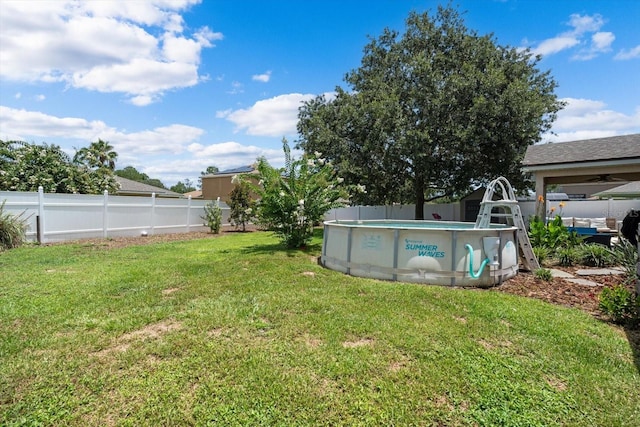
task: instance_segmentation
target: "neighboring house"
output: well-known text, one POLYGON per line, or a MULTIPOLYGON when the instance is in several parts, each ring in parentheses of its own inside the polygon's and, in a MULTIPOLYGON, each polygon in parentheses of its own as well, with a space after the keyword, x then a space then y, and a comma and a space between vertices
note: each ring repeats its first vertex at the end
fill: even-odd
POLYGON ((255 167, 250 165, 218 172, 216 173, 202 176, 202 197, 206 200, 216 200, 218 197, 227 204, 229 201, 229 196, 235 185, 232 181, 233 177, 237 175, 248 174, 253 174, 257 173, 255 167))
MULTIPOLYGON (((528 147, 523 162, 523 171, 533 174, 536 184, 536 198, 547 195, 547 186, 554 185, 604 183, 620 185, 632 181, 640 181, 640 134, 632 134, 611 137, 577 141, 533 145, 528 147)), ((562 188, 567 192, 568 185, 562 188)))
POLYGON ((596 193, 592 196, 602 199, 640 199, 640 181, 635 181, 629 183, 596 193))
POLYGON ((193 199, 201 199, 203 198, 202 194, 202 190, 193 190, 195 191, 188 192, 183 194, 184 197, 190 197, 193 199))
POLYGON ((116 193, 116 195, 133 196, 150 196, 155 193, 156 197, 179 198, 184 198, 182 194, 158 187, 153 186, 121 177, 115 176, 116 180, 120 186, 119 190, 116 193))

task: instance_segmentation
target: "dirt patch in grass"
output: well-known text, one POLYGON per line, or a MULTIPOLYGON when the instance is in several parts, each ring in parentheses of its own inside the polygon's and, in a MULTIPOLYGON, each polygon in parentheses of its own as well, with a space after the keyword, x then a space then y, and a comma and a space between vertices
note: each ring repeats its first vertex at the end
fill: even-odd
POLYGON ((180 288, 168 288, 170 289, 165 289, 162 291, 162 295, 164 296, 168 296, 180 290, 180 288))
POLYGON ((151 339, 157 339, 169 332, 182 329, 182 325, 178 322, 170 320, 167 321, 148 325, 143 328, 124 334, 117 338, 112 345, 93 354, 99 357, 106 357, 115 353, 121 353, 127 351, 134 342, 139 341, 143 341, 151 339))
POLYGON ((353 341, 346 341, 341 344, 345 348, 354 348, 358 347, 369 346, 373 344, 375 340, 367 338, 357 340, 353 341))

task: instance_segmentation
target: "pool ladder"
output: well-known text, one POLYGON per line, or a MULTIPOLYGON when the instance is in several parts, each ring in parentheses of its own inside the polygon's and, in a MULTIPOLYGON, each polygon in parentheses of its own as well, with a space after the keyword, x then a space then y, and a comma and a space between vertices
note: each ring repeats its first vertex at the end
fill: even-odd
POLYGON ((507 219, 508 225, 516 226, 518 230, 518 241, 522 254, 523 265, 530 271, 534 271, 540 268, 537 258, 533 252, 526 228, 517 199, 511 186, 507 179, 503 177, 498 177, 489 183, 486 189, 482 200, 480 204, 480 209, 475 224, 475 228, 489 228, 491 221, 491 217, 503 217, 507 219), (497 188, 502 195, 502 200, 493 200, 497 188), (493 213, 493 208, 502 208, 506 211, 503 213, 493 213))

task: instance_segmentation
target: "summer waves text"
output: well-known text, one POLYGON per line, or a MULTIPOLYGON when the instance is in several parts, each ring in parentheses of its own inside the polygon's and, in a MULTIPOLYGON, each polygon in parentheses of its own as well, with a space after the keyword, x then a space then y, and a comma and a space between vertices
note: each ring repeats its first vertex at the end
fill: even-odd
POLYGON ((438 251, 438 246, 431 244, 426 244, 421 241, 405 239, 405 250, 410 251, 417 251, 419 256, 427 256, 435 258, 445 258, 445 251, 438 251))

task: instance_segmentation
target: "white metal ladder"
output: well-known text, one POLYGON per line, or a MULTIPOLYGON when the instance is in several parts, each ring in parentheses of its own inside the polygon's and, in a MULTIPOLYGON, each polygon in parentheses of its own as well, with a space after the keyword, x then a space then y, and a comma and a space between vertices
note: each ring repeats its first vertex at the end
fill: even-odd
POLYGON ((475 228, 489 228, 491 221, 491 217, 506 217, 509 225, 516 226, 518 230, 518 241, 522 254, 524 267, 533 272, 540 267, 537 258, 533 252, 521 211, 513 190, 507 179, 503 177, 498 177, 489 183, 486 189, 482 200, 480 204, 480 209, 475 224, 475 228), (498 188, 503 198, 499 200, 492 200, 498 188), (505 213, 492 213, 493 209, 501 207, 505 209, 505 213))

